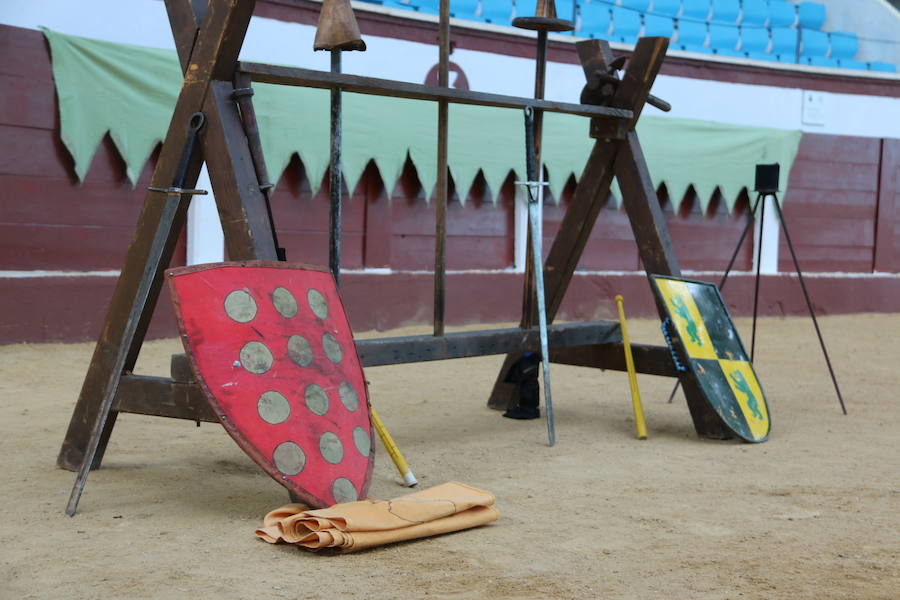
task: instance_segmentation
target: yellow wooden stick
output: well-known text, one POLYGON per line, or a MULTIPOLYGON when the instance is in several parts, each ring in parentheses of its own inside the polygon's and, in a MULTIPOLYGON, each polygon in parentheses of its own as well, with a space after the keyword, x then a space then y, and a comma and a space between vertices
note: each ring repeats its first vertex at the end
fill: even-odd
POLYGON ((414 487, 417 483, 416 479, 398 448, 374 408, 370 406, 370 413, 373 425, 389 455, 403 478, 405 484, 409 487, 414 487))
POLYGON ((624 349, 627 370, 628 372, 634 412, 636 433, 638 439, 642 440, 647 439, 647 433, 642 404, 639 391, 626 321, 623 306, 623 299, 621 295, 617 295, 615 299, 617 304, 624 349))

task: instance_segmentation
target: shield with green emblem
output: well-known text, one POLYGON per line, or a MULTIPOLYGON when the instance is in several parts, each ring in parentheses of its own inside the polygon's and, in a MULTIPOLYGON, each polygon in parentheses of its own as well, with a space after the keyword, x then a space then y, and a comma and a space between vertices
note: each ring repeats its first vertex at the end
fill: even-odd
POLYGON ((698 382, 707 403, 718 415, 727 428, 736 435, 750 442, 761 442, 767 439, 770 429, 770 415, 762 388, 719 291, 714 284, 652 274, 653 289, 666 309, 669 333, 676 350, 684 359, 682 367, 691 371, 698 382))

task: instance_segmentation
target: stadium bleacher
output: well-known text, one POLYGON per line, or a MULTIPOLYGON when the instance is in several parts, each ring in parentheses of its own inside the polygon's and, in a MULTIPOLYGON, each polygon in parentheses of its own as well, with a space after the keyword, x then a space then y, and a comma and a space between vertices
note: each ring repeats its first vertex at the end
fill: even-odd
MULTIPOLYGON (((866 70, 881 72, 897 72, 897 64, 856 60, 859 44, 856 33, 843 31, 826 32, 821 29, 826 19, 826 6, 820 2, 804 1, 795 4, 786 0, 556 0, 557 15, 567 20, 575 16, 575 35, 633 44, 639 35, 671 37, 673 49, 733 57, 834 68, 866 70)), ((534 15, 537 0, 450 0, 451 16, 500 25, 509 25, 514 17, 534 15)), ((384 6, 438 15, 439 0, 365 0, 384 6)))

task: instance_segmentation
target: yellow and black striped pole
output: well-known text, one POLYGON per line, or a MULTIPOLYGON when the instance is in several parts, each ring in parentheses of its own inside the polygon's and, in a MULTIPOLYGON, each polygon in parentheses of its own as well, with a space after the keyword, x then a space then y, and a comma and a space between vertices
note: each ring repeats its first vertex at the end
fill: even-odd
POLYGON ((385 427, 374 407, 370 407, 370 414, 373 425, 383 444, 403 479, 406 486, 413 487, 418 483, 399 449, 385 427))
POLYGON ((643 409, 636 377, 636 373, 631 348, 630 339, 628 331, 623 306, 623 299, 621 295, 617 295, 615 299, 617 304, 623 343, 626 365, 629 378, 635 421, 636 434, 639 440, 647 439, 647 432, 643 409))

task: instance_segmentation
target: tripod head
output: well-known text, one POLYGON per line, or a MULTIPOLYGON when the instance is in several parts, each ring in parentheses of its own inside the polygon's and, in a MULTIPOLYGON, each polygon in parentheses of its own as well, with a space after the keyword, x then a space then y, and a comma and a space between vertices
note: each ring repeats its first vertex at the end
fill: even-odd
POLYGON ((754 191, 762 195, 777 194, 778 190, 780 167, 779 163, 771 164, 756 164, 756 170, 754 191))

